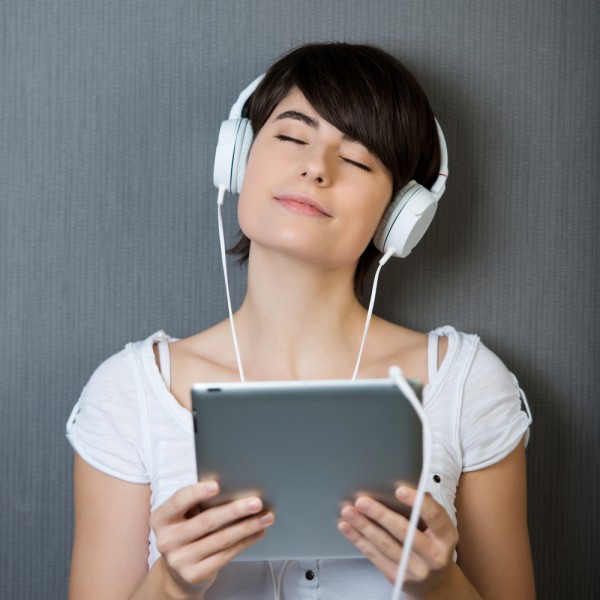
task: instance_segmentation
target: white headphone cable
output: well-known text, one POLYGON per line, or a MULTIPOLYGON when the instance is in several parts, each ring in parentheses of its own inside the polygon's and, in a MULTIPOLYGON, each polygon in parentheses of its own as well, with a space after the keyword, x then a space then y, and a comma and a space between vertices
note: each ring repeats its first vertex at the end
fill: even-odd
POLYGON ((399 367, 393 365, 389 370, 390 377, 409 401, 421 421, 423 434, 423 463, 416 495, 408 525, 406 537, 403 546, 401 559, 399 563, 391 600, 399 600, 404 582, 414 539, 422 507, 428 475, 430 471, 432 448, 432 437, 430 424, 424 409, 412 388, 404 378, 399 367))
POLYGON ((382 268, 393 254, 395 253, 396 249, 390 246, 379 261, 379 265, 376 271, 373 282, 370 300, 365 324, 361 343, 355 368, 351 379, 354 380, 356 379, 361 360, 365 342, 373 311, 379 275, 382 268))
POLYGON ((269 559, 268 563, 272 585, 274 593, 274 600, 280 600, 281 596, 281 591, 283 579, 284 574, 287 568, 292 561, 287 559, 282 565, 278 577, 275 576, 274 568, 272 563, 269 559))
POLYGON ((228 311, 234 346, 238 369, 241 383, 245 382, 245 378, 240 353, 233 315, 228 281, 227 266, 222 217, 222 208, 226 187, 220 184, 219 188, 217 201, 218 209, 218 228, 221 256, 225 283, 228 311))

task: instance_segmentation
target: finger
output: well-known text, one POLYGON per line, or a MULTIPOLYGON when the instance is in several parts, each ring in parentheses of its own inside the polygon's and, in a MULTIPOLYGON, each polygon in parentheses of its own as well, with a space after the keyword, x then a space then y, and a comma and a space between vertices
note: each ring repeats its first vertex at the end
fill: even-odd
POLYGON ((347 521, 342 520, 338 524, 338 530, 351 542, 383 573, 386 578, 392 582, 394 582, 395 568, 398 564, 378 551, 375 546, 347 521))
POLYGON ((197 562, 203 561, 213 555, 222 553, 231 548, 238 547, 243 541, 256 535, 274 523, 274 516, 272 512, 268 512, 240 521, 175 550, 170 557, 173 561, 182 563, 197 562))
MULTIPOLYGON (((440 570, 447 566, 458 543, 458 533, 445 508, 433 499, 428 492, 423 499, 421 515, 428 527, 423 534, 416 532, 413 545, 414 550, 432 570, 440 570)), ((416 490, 402 486, 396 490, 396 497, 401 501, 412 507, 416 497, 416 490)))
POLYGON ((355 502, 355 506, 358 511, 388 531, 393 537, 402 542, 405 540, 408 526, 408 519, 401 514, 368 497, 360 496, 355 502))
POLYGON ((156 531, 158 549, 162 553, 171 552, 180 547, 191 543, 221 529, 234 522, 259 513, 263 508, 263 503, 259 497, 249 497, 206 509, 190 519, 183 519, 163 527, 156 531))
POLYGON ((263 504, 261 499, 257 497, 250 497, 208 508, 190 519, 178 523, 177 527, 180 539, 185 543, 192 542, 209 534, 219 530, 235 522, 260 513, 263 509, 263 504))
MULTIPOLYGON (((359 497, 355 503, 356 509, 376 526, 380 526, 386 530, 397 540, 402 543, 406 540, 409 522, 404 516, 392 510, 371 498, 365 497, 359 497)), ((447 555, 444 551, 445 545, 432 535, 427 535, 416 530, 414 536, 411 551, 421 558, 428 564, 437 564, 438 558, 447 555)), ((368 534, 369 529, 364 528, 360 531, 376 543, 377 539, 368 534)), ((387 554, 391 558, 396 558, 392 555, 387 554)))
POLYGON ((156 523, 167 523, 179 520, 190 510, 202 502, 213 497, 218 493, 219 489, 218 483, 214 481, 203 481, 180 489, 176 492, 152 514, 156 523))
POLYGON ((213 554, 201 561, 186 561, 183 559, 178 565, 169 564, 170 568, 175 569, 177 576, 181 578, 189 584, 196 586, 210 582, 222 568, 240 553, 260 540, 265 534, 264 529, 256 533, 219 552, 213 554))
MULTIPOLYGON (((379 550, 370 540, 366 538, 349 522, 343 520, 338 523, 338 530, 364 554, 384 575, 391 583, 395 582, 399 564, 402 554, 401 549, 397 560, 393 560, 379 551, 379 550)), ((407 581, 423 578, 426 569, 421 559, 412 553, 409 558, 406 576, 407 581)))
MULTIPOLYGON (((456 529, 447 512, 444 507, 434 500, 430 493, 426 493, 423 500, 420 516, 427 525, 426 536, 430 538, 437 538, 455 546, 458 542, 458 538, 456 529)), ((395 493, 397 499, 413 508, 417 493, 415 489, 405 486, 400 486, 395 493)))
MULTIPOLYGON (((347 506, 342 509, 341 514, 342 518, 350 524, 352 528, 358 532, 384 556, 394 562, 398 562, 401 552, 402 547, 399 539, 378 524, 368 518, 353 506, 347 506)), ((383 510, 386 507, 380 506, 383 510)))

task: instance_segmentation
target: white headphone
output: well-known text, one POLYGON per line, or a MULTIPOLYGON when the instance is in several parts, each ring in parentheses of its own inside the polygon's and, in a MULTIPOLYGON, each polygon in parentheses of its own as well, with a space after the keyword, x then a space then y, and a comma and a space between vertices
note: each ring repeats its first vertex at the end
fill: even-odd
MULTIPOLYGON (((401 189, 389 204, 375 233, 373 240, 375 246, 385 254, 390 248, 394 249, 393 255, 402 258, 406 257, 421 239, 432 221, 439 201, 445 190, 445 185, 448 174, 448 156, 446 142, 441 128, 436 119, 436 124, 440 148, 440 168, 438 176, 430 190, 413 180, 401 189)), ((213 178, 216 187, 223 186, 232 193, 240 193, 245 173, 247 158, 253 137, 253 132, 249 119, 242 117, 242 111, 245 103, 265 75, 260 75, 247 87, 241 93, 230 111, 229 118, 221 124, 215 158, 213 178)))

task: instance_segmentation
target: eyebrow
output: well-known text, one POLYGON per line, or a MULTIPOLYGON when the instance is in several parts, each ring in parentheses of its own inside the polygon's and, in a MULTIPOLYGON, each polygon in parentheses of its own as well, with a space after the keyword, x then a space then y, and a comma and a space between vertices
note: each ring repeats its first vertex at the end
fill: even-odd
MULTIPOLYGON (((304 113, 298 111, 292 110, 287 110, 278 115, 275 120, 291 119, 299 121, 304 123, 316 130, 319 128, 319 122, 315 119, 304 113)), ((347 140, 352 142, 361 143, 357 140, 346 134, 343 134, 342 139, 347 140)))
POLYGON ((293 110, 289 110, 283 112, 276 117, 276 120, 288 119, 287 118, 303 122, 309 126, 314 129, 319 129, 319 122, 315 119, 303 113, 293 110))

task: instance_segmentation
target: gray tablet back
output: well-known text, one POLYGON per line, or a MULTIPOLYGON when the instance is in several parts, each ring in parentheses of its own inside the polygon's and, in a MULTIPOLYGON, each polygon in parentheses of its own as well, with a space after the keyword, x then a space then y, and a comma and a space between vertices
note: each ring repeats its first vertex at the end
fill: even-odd
POLYGON ((403 507, 392 496, 396 485, 402 481, 417 486, 422 462, 422 431, 420 421, 409 402, 390 379, 381 380, 199 384, 192 388, 198 480, 214 478, 219 481, 222 492, 214 503, 257 493, 276 514, 275 524, 268 529, 265 537, 240 555, 237 560, 324 558, 363 556, 336 529, 340 508, 343 503, 365 493, 400 511, 403 507))

